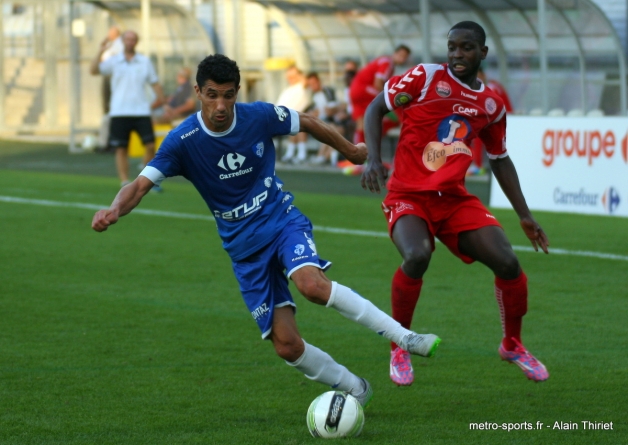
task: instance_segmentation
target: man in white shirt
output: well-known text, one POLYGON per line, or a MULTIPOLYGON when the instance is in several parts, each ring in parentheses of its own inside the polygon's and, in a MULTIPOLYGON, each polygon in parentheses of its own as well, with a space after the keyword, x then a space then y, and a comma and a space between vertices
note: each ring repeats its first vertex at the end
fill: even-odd
MULTIPOLYGON (((305 86, 305 78, 302 72, 295 66, 291 66, 286 73, 286 79, 289 85, 280 95, 275 105, 282 105, 300 112, 304 112, 310 102, 310 97, 305 86)), ((307 135, 301 131, 298 135, 290 136, 285 153, 281 159, 282 162, 303 163, 306 159, 306 143, 307 135)))
MULTIPOLYGON (((139 39, 135 31, 127 31, 122 34, 124 51, 101 62, 103 53, 107 50, 108 39, 104 40, 97 55, 92 61, 90 69, 91 74, 96 75, 100 74, 111 76, 110 125, 110 133, 108 145, 115 149, 116 165, 121 184, 125 185, 129 183, 128 145, 131 131, 136 131, 139 135, 145 148, 144 164, 148 163, 154 156, 155 150, 155 138, 151 118, 151 110, 162 104, 164 100, 162 88, 158 82, 158 78, 154 68, 149 58, 134 51, 139 39), (145 84, 150 85, 155 93, 155 99, 152 103, 145 90, 145 84)), ((162 191, 159 187, 154 191, 162 191)))

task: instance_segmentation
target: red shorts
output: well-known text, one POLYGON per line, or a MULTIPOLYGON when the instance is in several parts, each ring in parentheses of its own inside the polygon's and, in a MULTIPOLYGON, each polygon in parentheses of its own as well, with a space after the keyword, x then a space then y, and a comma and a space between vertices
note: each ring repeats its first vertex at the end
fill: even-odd
POLYGON ((501 226, 497 220, 486 208, 476 196, 469 194, 464 195, 443 193, 431 191, 408 193, 401 193, 389 191, 382 205, 384 214, 387 219, 389 234, 392 239, 392 231, 397 220, 403 215, 414 215, 424 220, 428 227, 433 252, 435 247, 434 237, 438 238, 455 255, 466 263, 473 263, 473 259, 461 253, 458 248, 458 237, 461 232, 478 229, 487 226, 501 226))

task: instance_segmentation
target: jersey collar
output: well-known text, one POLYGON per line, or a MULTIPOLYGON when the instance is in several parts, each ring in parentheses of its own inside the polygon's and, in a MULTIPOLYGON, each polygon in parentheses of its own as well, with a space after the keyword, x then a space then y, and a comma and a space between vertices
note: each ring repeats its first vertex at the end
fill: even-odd
POLYGON ((201 111, 197 111, 197 119, 200 125, 204 132, 213 137, 222 137, 226 136, 232 132, 235 127, 237 120, 237 106, 234 106, 234 118, 229 128, 223 132, 214 132, 207 128, 202 118, 201 111))
POLYGON ((484 83, 479 79, 477 80, 480 82, 481 86, 479 90, 475 90, 466 84, 460 81, 450 70, 448 64, 446 67, 448 75, 456 82, 461 86, 464 88, 468 89, 470 91, 475 93, 482 92, 484 91, 485 87, 484 83))

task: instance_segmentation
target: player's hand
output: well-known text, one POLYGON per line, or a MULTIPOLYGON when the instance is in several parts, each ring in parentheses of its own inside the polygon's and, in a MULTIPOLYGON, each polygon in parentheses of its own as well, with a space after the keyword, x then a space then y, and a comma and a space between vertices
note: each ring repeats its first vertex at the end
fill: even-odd
POLYGON ((548 254, 549 241, 547 236, 543 230, 540 226, 534 219, 530 217, 521 219, 520 223, 523 230, 525 234, 529 239, 534 249, 538 252, 538 246, 542 249, 544 253, 548 254))
POLYGON ((369 160, 361 177, 361 182, 362 188, 367 189, 374 193, 374 192, 381 193, 380 185, 384 187, 388 176, 388 170, 380 160, 369 160))
POLYGON ((355 147, 355 151, 351 154, 346 156, 349 161, 355 164, 360 165, 364 163, 367 157, 368 151, 365 143, 358 143, 355 147))
POLYGON ((98 232, 102 232, 106 230, 110 225, 114 224, 118 221, 119 217, 117 213, 109 209, 97 211, 94 216, 92 222, 92 229, 98 232))

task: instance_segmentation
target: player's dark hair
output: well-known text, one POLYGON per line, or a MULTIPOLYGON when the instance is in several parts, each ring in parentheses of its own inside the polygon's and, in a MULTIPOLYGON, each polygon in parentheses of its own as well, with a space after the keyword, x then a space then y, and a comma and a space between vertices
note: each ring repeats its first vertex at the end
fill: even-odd
POLYGON ((196 81, 199 88, 203 87, 207 80, 211 80, 217 84, 224 84, 232 82, 234 83, 236 88, 238 88, 240 83, 240 71, 236 62, 221 54, 214 54, 209 56, 208 56, 199 63, 196 76, 196 81))
POLYGON ((316 79, 320 80, 320 78, 317 72, 313 71, 309 73, 308 73, 306 77, 308 79, 312 78, 316 78, 316 79))
POLYGON ((411 54, 411 50, 410 49, 407 45, 403 44, 399 44, 395 49, 394 51, 395 53, 401 50, 403 50, 407 52, 409 54, 411 54))
POLYGON ((486 39, 486 35, 485 31, 482 26, 475 22, 471 21, 463 21, 454 25, 450 30, 451 31, 457 29, 462 29, 472 31, 475 35, 476 40, 480 46, 485 46, 486 39))

